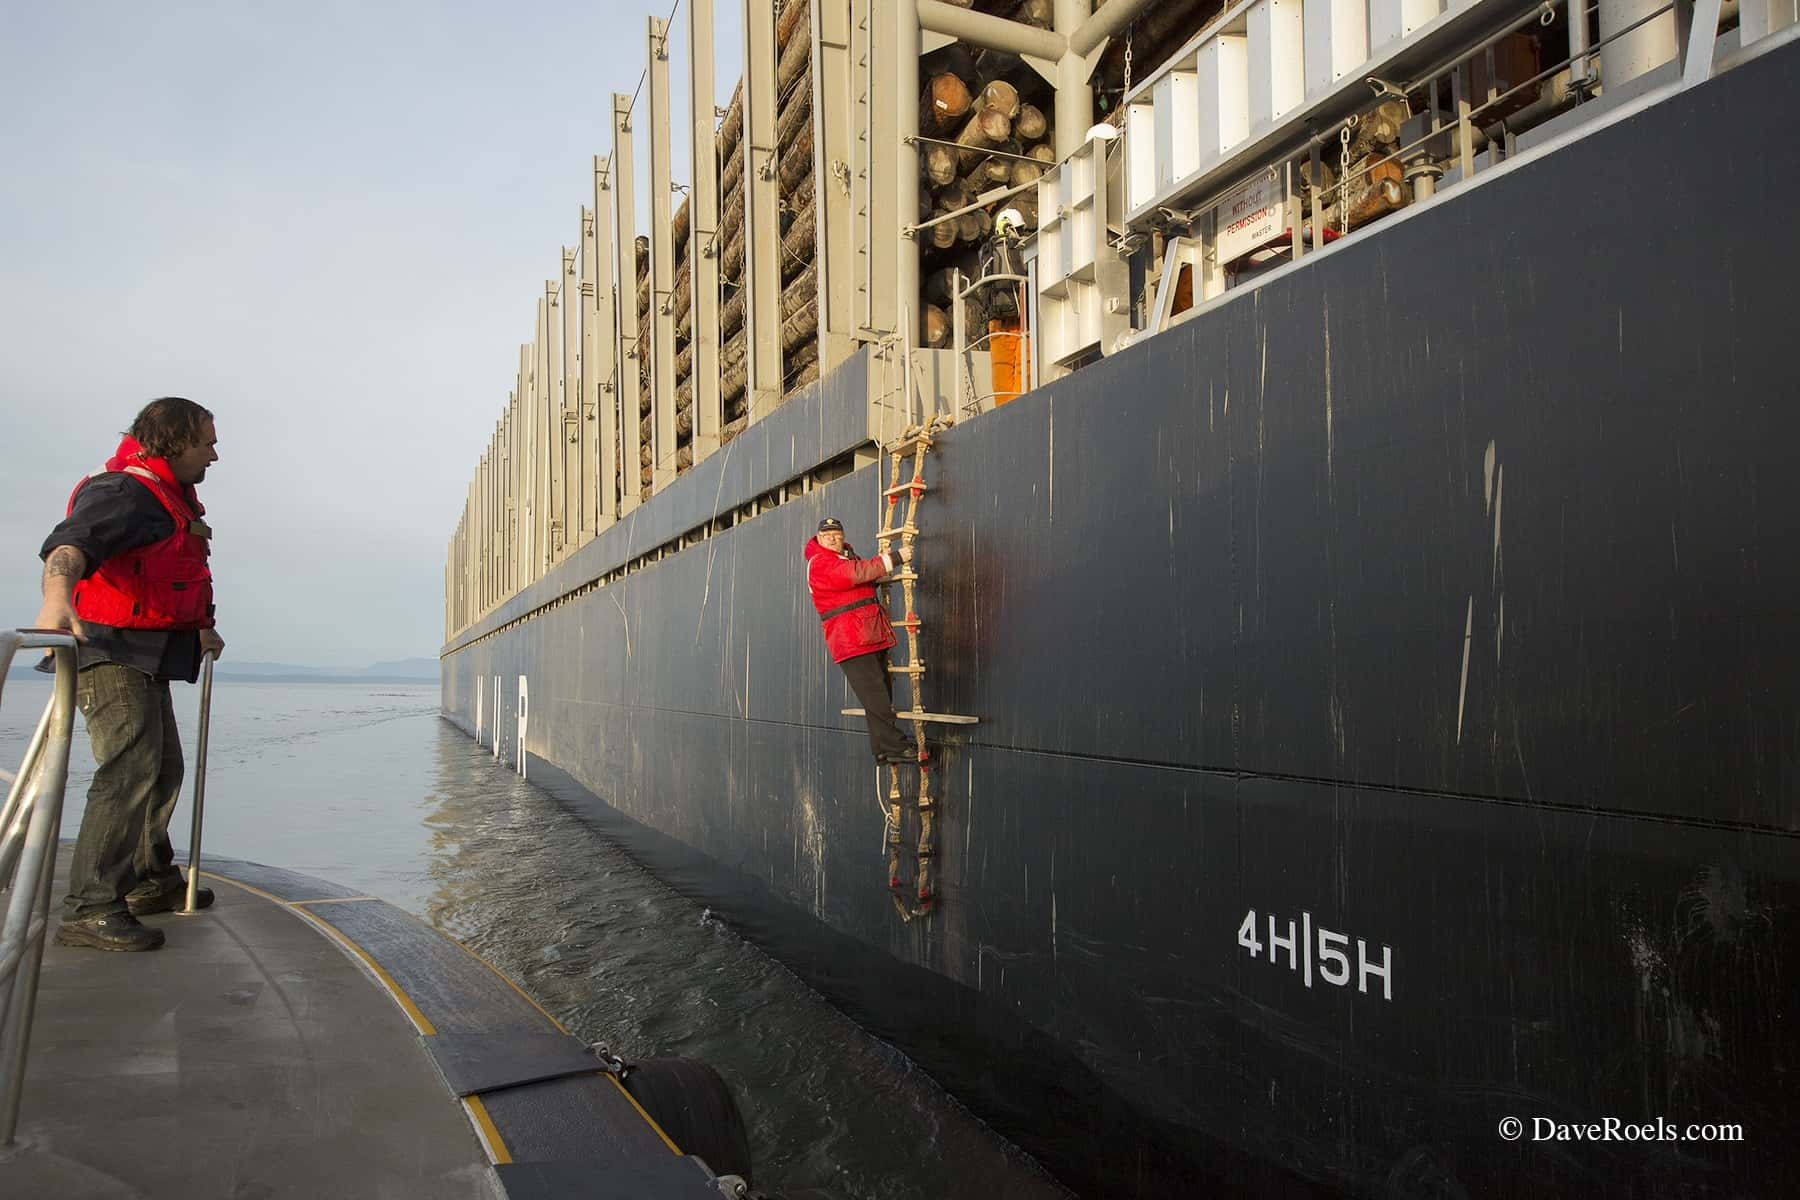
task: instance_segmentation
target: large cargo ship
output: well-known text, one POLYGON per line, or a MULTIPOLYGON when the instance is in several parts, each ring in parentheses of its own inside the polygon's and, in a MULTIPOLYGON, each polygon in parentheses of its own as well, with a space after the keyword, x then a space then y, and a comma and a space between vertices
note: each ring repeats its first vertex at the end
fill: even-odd
POLYGON ((689 8, 695 155, 681 211, 669 214, 668 24, 651 17, 642 112, 622 93, 580 244, 566 251, 449 549, 444 713, 720 912, 1084 1195, 1746 1196, 1783 1194, 1800 1081, 1800 587, 1793 304, 1800 64, 1792 2, 1529 4, 1506 0, 1251 0, 1233 5, 824 1, 746 13, 745 77, 728 108, 712 109, 710 3, 689 8), (926 768, 878 769, 806 589, 800 551, 827 514, 861 547, 914 545, 914 568, 891 587, 898 700, 926 733, 926 768), (632 138, 649 141, 651 232, 638 247, 632 138))

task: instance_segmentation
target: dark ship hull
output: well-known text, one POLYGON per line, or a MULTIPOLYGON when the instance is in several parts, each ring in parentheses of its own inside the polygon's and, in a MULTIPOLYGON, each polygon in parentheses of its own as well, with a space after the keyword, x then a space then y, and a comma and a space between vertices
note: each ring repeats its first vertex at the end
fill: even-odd
POLYGON ((886 468, 862 468, 598 586, 619 566, 867 440, 861 359, 774 414, 447 648, 444 710, 489 741, 500 678, 500 753, 516 756, 517 676, 528 677, 527 768, 766 946, 1085 1195, 1152 1196, 1197 1179, 1246 1194, 1738 1196, 1780 1193, 1795 1113, 1800 918, 1800 497, 1791 484, 1800 425, 1793 370, 1800 160, 1751 115, 1800 113, 1800 69, 1792 46, 1455 195, 943 436, 921 514, 928 708, 982 719, 941 746, 940 898, 932 916, 902 923, 886 891, 877 785, 854 704, 824 651, 800 570, 800 545, 826 512, 870 544, 886 468), (1741 1126, 1741 1140, 1686 1140, 1689 1125, 1741 1126))

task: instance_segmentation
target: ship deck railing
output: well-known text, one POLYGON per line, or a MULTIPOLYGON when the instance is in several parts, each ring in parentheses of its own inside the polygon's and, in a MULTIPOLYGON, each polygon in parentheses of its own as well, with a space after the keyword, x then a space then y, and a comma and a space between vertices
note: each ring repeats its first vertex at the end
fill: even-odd
POLYGON ((1028 308, 1026 297, 1032 285, 1031 275, 991 271, 979 277, 967 277, 957 268, 951 275, 952 306, 951 317, 953 354, 951 411, 959 419, 968 419, 992 408, 1000 395, 1015 396, 1031 391, 1038 383, 1033 356, 1027 348, 1030 331, 1025 317, 1028 308), (976 292, 998 286, 1011 286, 1018 294, 1019 330, 990 331, 971 339, 966 335, 967 302, 976 292), (1020 386, 1015 389, 1002 389, 993 384, 991 353, 995 341, 1002 338, 1019 339, 1020 386), (978 365, 986 368, 990 386, 984 391, 976 381, 978 365))
MULTIPOLYGON (((7 897, 0 932, 0 1149, 12 1144, 18 1123, 43 952, 50 919, 55 851, 64 805, 73 733, 77 668, 76 640, 69 632, 21 629, 0 631, 0 687, 18 650, 49 650, 54 660, 51 692, 17 773, 0 771, 9 790, 0 812, 0 894, 7 897)), ((210 651, 203 654, 187 890, 183 912, 196 911, 214 656, 210 651)))
POLYGON ((49 650, 54 658, 55 673, 50 696, 28 744, 20 769, 8 782, 7 798, 0 808, 0 886, 11 886, 0 930, 0 1149, 10 1144, 16 1131, 45 938, 48 930, 56 847, 68 775, 76 696, 76 641, 72 634, 37 630, 0 630, 0 689, 19 650, 49 650))

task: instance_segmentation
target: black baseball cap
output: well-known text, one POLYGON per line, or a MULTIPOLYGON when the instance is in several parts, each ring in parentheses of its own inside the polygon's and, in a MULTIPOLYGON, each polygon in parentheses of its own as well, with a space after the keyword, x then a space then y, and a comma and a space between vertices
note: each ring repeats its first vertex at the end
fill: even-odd
POLYGON ((844 526, 836 517, 825 517, 819 523, 817 528, 818 532, 835 531, 843 532, 844 526))

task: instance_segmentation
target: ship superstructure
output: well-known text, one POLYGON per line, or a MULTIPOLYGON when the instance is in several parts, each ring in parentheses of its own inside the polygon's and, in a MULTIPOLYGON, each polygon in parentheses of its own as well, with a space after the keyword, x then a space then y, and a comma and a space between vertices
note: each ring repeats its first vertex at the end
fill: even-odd
POLYGON ((687 882, 1086 1195, 1165 1195, 1172 1181, 1384 1195, 1753 1194, 1776 1183, 1782 1153, 1761 1140, 1794 1117, 1791 947, 1800 888, 1795 576, 1781 564, 1800 520, 1781 483, 1794 428, 1782 317, 1800 257, 1781 211, 1800 169, 1757 130, 1800 105, 1793 3, 1570 6, 1502 0, 1256 0, 1244 3, 804 3, 745 13, 744 81, 715 109, 709 3, 687 3, 696 160, 671 213, 667 23, 649 18, 645 88, 614 96, 614 135, 477 474, 447 562, 444 703, 448 715, 687 882), (796 569, 801 541, 827 510, 892 537, 885 450, 942 423, 917 531, 922 587, 899 619, 926 631, 919 709, 980 719, 936 729, 930 818, 870 768, 796 569), (935 870, 933 905, 891 895, 895 833, 912 881, 935 870), (1558 1137, 1609 1117, 1637 1138, 1558 1137), (651 214, 633 212, 637 164, 650 170, 651 214))

